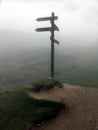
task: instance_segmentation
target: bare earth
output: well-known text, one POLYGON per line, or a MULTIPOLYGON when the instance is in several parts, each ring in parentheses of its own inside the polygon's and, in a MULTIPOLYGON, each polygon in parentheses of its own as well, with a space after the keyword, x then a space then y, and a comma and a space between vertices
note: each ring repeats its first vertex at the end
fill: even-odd
POLYGON ((52 120, 41 125, 35 128, 32 128, 32 130, 98 130, 98 90, 97 88, 93 88, 81 87, 80 86, 64 84, 64 88, 60 88, 56 87, 51 90, 42 92, 41 93, 37 93, 29 92, 29 95, 32 97, 39 99, 44 99, 56 101, 61 102, 68 106, 69 107, 69 111, 67 113, 66 110, 61 111, 57 117, 52 120))

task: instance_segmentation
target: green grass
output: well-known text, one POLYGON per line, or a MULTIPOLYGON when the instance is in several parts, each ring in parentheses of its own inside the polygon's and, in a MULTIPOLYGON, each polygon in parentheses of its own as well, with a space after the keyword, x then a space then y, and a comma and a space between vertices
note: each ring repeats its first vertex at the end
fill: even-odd
POLYGON ((46 79, 38 81, 33 84, 33 89, 31 89, 35 92, 40 92, 42 90, 47 90, 52 88, 56 86, 57 86, 62 88, 63 86, 60 82, 54 79, 46 79))
POLYGON ((28 96, 25 91, 19 90, 11 90, 9 91, 8 91, 0 93, 0 130, 24 130, 27 124, 31 122, 36 125, 36 124, 40 123, 45 120, 48 120, 56 116, 59 110, 63 108, 64 106, 65 105, 55 102, 47 101, 43 100, 39 100, 33 99, 28 96))

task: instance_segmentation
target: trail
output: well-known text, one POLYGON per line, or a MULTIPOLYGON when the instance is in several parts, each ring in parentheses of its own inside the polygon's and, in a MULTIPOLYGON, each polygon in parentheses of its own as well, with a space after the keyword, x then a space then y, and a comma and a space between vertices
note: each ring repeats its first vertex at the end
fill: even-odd
POLYGON ((66 110, 61 111, 57 117, 52 120, 48 122, 46 122, 42 125, 32 129, 33 130, 98 130, 98 89, 96 88, 81 87, 79 86, 74 85, 64 84, 64 88, 60 88, 56 87, 48 91, 43 91, 39 93, 28 92, 30 93, 28 94, 32 97, 39 99, 45 99, 59 102, 63 103, 69 107, 69 111, 70 112, 66 113, 66 110))

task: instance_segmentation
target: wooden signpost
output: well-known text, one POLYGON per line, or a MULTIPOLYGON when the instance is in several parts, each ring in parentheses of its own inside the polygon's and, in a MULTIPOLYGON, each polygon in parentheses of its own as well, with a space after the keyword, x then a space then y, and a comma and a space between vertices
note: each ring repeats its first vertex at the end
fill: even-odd
POLYGON ((54 20, 57 20, 58 18, 58 16, 54 16, 56 15, 52 12, 51 17, 46 17, 38 18, 35 20, 40 22, 43 21, 50 21, 51 25, 51 27, 38 28, 34 31, 41 32, 46 31, 50 31, 51 35, 50 37, 51 43, 51 73, 50 71, 51 78, 54 78, 54 43, 60 44, 58 43, 60 42, 55 39, 54 38, 54 33, 55 31, 59 31, 59 28, 55 25, 54 20))

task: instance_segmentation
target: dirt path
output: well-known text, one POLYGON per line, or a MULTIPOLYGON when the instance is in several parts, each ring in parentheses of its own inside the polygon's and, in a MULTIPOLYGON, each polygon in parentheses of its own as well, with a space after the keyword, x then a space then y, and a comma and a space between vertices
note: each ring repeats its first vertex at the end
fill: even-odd
POLYGON ((51 121, 47 122, 39 127, 32 129, 33 130, 98 130, 98 89, 96 88, 88 88, 77 86, 72 85, 64 84, 64 88, 59 88, 55 87, 55 88, 46 92, 42 92, 37 94, 35 93, 29 92, 29 95, 35 98, 41 99, 45 99, 50 100, 62 102, 62 103, 67 104, 68 107, 70 108, 68 113, 64 110, 61 112, 60 112, 59 116, 54 119, 51 121))

